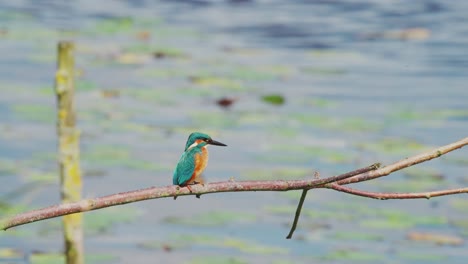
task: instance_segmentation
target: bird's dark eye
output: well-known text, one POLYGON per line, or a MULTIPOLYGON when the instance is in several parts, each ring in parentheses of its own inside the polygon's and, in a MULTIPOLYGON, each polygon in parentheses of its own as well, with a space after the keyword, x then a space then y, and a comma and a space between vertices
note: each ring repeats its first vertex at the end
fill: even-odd
POLYGON ((207 138, 203 140, 206 142, 211 142, 211 139, 207 138))

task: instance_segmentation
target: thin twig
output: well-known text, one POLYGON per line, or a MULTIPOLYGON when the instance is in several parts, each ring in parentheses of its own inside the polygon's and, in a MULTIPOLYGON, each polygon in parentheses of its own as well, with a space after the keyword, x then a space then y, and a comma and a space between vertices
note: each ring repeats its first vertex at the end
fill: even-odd
POLYGON ((386 166, 374 171, 370 171, 347 179, 336 182, 340 185, 345 185, 370 180, 391 174, 391 173, 413 165, 427 161, 432 159, 437 158, 447 153, 462 147, 468 144, 468 137, 448 145, 444 146, 438 148, 415 156, 401 160, 390 165, 386 166))
POLYGON ((294 221, 290 231, 286 238, 287 239, 291 239, 294 232, 296 228, 300 214, 301 214, 301 210, 307 194, 308 189, 304 189, 302 192, 300 199, 295 215, 294 221))
MULTIPOLYGON (((366 167, 362 168, 339 175, 332 177, 326 178, 329 179, 339 179, 345 177, 350 177, 373 170, 377 169, 380 167, 380 163, 376 163, 366 167)), ((304 189, 301 196, 297 207, 293 224, 289 233, 287 237, 285 238, 289 239, 293 237, 292 236, 297 226, 298 221, 300 216, 302 207, 308 190, 304 189)))
POLYGON ((429 199, 433 197, 443 196, 448 195, 457 194, 468 193, 468 188, 462 188, 446 190, 425 192, 415 193, 389 193, 371 192, 359 190, 339 185, 340 184, 332 183, 325 186, 328 188, 347 193, 359 196, 376 199, 382 200, 393 199, 429 199))

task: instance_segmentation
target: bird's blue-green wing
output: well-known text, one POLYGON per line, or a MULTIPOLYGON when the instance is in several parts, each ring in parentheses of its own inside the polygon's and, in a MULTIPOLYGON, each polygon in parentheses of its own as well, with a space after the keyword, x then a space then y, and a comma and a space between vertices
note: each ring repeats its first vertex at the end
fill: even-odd
POLYGON ((194 172, 195 168, 195 160, 192 154, 190 156, 191 152, 186 152, 184 153, 183 153, 175 169, 173 177, 173 184, 176 185, 183 185, 188 181, 189 181, 194 172))

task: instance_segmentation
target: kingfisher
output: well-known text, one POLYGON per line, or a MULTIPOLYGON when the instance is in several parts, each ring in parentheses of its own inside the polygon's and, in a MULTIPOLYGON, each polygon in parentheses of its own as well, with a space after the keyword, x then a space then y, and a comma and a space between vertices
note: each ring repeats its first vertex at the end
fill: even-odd
POLYGON ((204 184, 204 181, 201 175, 208 163, 208 154, 207 145, 226 146, 227 145, 212 139, 209 135, 199 132, 195 132, 190 134, 186 143, 184 152, 181 156, 179 161, 174 171, 173 178, 173 184, 188 188, 192 192, 190 185, 199 184, 204 184))

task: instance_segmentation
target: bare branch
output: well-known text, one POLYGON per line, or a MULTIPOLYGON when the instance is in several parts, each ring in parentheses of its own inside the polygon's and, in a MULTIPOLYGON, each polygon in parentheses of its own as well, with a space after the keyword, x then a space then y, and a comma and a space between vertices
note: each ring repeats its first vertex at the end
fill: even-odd
MULTIPOLYGON (((356 175, 347 173, 345 174, 321 179, 307 180, 294 180, 286 181, 282 180, 268 181, 249 181, 233 182, 233 181, 213 183, 202 185, 191 185, 192 192, 187 188, 181 188, 175 185, 163 187, 154 187, 96 198, 82 200, 78 202, 56 205, 24 213, 16 215, 10 219, 4 220, 0 223, 0 229, 5 230, 12 227, 55 217, 94 210, 117 205, 141 201, 145 200, 188 195, 199 195, 211 193, 228 192, 263 191, 285 191, 292 190, 309 189, 356 175)), ((375 168, 375 164, 368 168, 375 168)))
POLYGON ((343 180, 336 182, 340 185, 345 185, 370 180, 391 174, 391 173, 405 168, 420 163, 439 157, 447 153, 462 147, 468 144, 468 136, 466 138, 445 146, 408 158, 399 161, 390 165, 381 168, 377 170, 371 171, 343 180))
POLYGON ((452 190, 444 190, 431 192, 398 194, 392 193, 374 193, 357 190, 342 186, 341 185, 369 180, 384 176, 396 171, 440 156, 454 150, 462 147, 468 144, 468 137, 459 141, 419 155, 405 159, 385 167, 378 169, 376 164, 362 169, 336 176, 320 179, 283 181, 285 180, 263 181, 220 182, 202 185, 191 185, 192 193, 186 188, 181 188, 177 186, 155 187, 111 195, 98 198, 82 200, 78 202, 56 205, 20 214, 4 220, 0 221, 0 229, 5 230, 12 227, 55 217, 94 210, 117 205, 152 199, 189 195, 197 195, 222 192, 267 191, 309 190, 313 188, 326 188, 361 196, 378 199, 406 199, 427 198, 453 194, 468 193, 468 188, 464 188, 452 190))
MULTIPOLYGON (((297 209, 296 210, 294 221, 290 231, 286 238, 287 239, 291 239, 294 232, 297 226, 298 221, 300 216, 302 207, 306 197, 308 189, 304 189, 300 198, 297 209)), ((333 178, 337 179, 339 178, 346 177, 350 177, 373 170, 377 169, 380 167, 380 163, 375 163, 373 165, 355 170, 347 173, 332 177, 331 177, 327 179, 333 178)))
POLYGON ((347 193, 359 196, 376 199, 382 200, 393 199, 429 199, 434 197, 457 194, 468 193, 468 188, 462 188, 446 190, 426 192, 416 193, 387 193, 371 192, 354 189, 340 185, 335 183, 331 183, 326 186, 328 188, 347 193))

